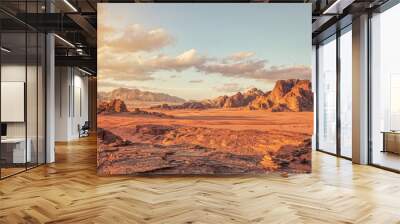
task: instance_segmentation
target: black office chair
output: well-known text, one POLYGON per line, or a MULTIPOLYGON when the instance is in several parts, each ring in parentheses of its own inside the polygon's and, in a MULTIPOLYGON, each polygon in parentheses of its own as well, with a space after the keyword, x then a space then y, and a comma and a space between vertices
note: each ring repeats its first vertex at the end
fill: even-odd
POLYGON ((81 127, 79 127, 80 125, 78 127, 79 131, 79 138, 84 137, 90 136, 89 135, 90 125, 89 121, 85 121, 84 125, 81 127))

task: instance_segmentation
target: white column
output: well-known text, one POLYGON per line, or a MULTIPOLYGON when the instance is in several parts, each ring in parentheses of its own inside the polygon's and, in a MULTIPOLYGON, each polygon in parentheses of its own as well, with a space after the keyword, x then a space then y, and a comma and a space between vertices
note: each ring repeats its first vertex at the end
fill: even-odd
POLYGON ((368 15, 361 15, 360 17, 353 19, 352 30, 352 53, 353 51, 352 60, 353 65, 352 68, 353 72, 352 83, 352 93, 353 97, 352 102, 352 159, 354 163, 361 164, 367 164, 368 160, 368 15))
POLYGON ((47 86, 46 93, 46 116, 47 114, 46 121, 46 163, 51 163, 55 161, 55 146, 54 142, 55 130, 55 43, 53 34, 47 34, 46 39, 46 61, 47 65, 46 69, 46 88, 47 86))

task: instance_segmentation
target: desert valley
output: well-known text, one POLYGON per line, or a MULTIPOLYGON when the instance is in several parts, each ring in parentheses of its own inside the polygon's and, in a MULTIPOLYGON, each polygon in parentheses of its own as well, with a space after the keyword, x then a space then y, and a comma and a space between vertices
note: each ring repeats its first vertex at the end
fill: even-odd
POLYGON ((221 96, 214 99, 207 99, 199 101, 186 101, 181 98, 162 93, 155 93, 142 91, 135 89, 120 88, 109 92, 99 92, 98 97, 98 165, 98 172, 103 175, 120 174, 234 174, 249 173, 254 174, 267 173, 272 171, 293 172, 311 172, 311 138, 313 126, 313 95, 310 81, 291 79, 277 81, 273 89, 265 92, 255 88, 229 96, 221 96))

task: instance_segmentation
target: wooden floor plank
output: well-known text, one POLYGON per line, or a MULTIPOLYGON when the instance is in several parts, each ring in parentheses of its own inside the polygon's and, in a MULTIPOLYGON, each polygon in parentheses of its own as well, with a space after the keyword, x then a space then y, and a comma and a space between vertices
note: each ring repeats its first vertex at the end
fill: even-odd
POLYGON ((40 167, 0 181, 0 223, 211 223, 400 223, 400 175, 372 167, 355 165, 348 161, 318 152, 313 152, 313 173, 294 175, 283 177, 278 174, 271 174, 263 176, 207 177, 132 177, 125 176, 109 177, 100 177, 96 175, 96 139, 92 137, 65 144, 57 144, 56 153, 56 163, 40 167))

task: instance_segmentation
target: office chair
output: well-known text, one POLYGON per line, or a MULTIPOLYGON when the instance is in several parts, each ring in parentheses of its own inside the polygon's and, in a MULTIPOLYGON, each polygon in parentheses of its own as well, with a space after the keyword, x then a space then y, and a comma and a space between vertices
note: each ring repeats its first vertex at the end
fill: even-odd
POLYGON ((78 126, 79 130, 79 138, 84 137, 90 136, 89 135, 90 125, 89 121, 85 121, 84 125, 81 127, 79 128, 78 126))

